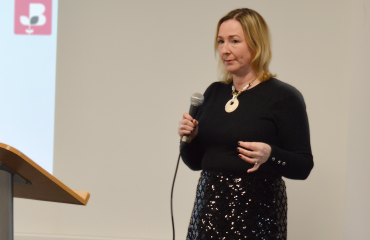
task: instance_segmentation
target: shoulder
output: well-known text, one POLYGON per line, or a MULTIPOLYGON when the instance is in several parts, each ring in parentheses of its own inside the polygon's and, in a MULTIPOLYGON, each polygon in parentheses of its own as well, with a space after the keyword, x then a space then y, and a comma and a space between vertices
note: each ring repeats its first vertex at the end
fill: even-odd
POLYGON ((224 82, 214 82, 205 90, 204 95, 205 96, 207 96, 212 94, 222 89, 228 88, 230 85, 230 89, 231 89, 231 85, 223 83, 224 82))
POLYGON ((222 83, 224 82, 216 81, 218 82, 214 82, 207 88, 206 92, 207 90, 211 90, 219 88, 225 88, 227 86, 231 86, 230 84, 222 83))
POLYGON ((276 100, 293 99, 300 100, 298 101, 303 101, 303 97, 300 91, 293 86, 289 84, 275 78, 272 78, 268 80, 267 81, 271 87, 271 91, 272 90, 277 94, 274 94, 276 100))

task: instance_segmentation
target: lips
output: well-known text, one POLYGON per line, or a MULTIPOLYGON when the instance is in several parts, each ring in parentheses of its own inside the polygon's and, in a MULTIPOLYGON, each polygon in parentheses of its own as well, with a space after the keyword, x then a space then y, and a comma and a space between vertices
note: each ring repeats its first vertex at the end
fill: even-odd
POLYGON ((228 64, 232 63, 234 60, 225 60, 225 63, 228 64))

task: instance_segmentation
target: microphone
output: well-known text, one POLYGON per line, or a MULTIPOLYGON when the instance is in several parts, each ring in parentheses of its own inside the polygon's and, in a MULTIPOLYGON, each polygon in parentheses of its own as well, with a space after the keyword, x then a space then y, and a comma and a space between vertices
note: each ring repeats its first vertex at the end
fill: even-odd
MULTIPOLYGON (((197 112, 199 107, 200 106, 202 105, 204 100, 204 96, 202 94, 198 93, 194 93, 191 97, 190 101, 191 103, 191 105, 189 111, 189 115, 193 118, 195 118, 197 112)), ((186 143, 188 139, 189 135, 184 135, 181 140, 180 147, 180 151, 186 143)))
MULTIPOLYGON (((181 152, 188 139, 189 135, 185 135, 181 138, 180 145, 180 154, 179 154, 176 167, 173 181, 171 191, 171 216, 172 224, 173 236, 173 240, 175 240, 175 230, 173 212, 173 193, 175 181, 179 165, 180 158, 181 154, 181 152)), ((204 99, 203 95, 198 93, 194 93, 191 97, 190 102, 191 100, 191 105, 189 111, 189 115, 193 118, 195 118, 199 105, 200 107, 203 103, 204 99)))

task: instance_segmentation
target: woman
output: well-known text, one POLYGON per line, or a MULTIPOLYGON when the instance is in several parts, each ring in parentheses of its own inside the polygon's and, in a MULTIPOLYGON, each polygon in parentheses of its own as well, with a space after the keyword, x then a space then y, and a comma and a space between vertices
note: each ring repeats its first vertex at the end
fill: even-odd
POLYGON ((313 158, 311 152, 308 121, 304 101, 300 92, 293 87, 274 78, 268 69, 271 56, 269 30, 263 18, 255 11, 245 8, 233 10, 219 21, 215 41, 215 50, 221 59, 219 67, 221 82, 212 83, 204 93, 205 100, 196 117, 199 122, 185 112, 180 122, 178 132, 180 136, 189 134, 188 142, 181 154, 183 161, 191 170, 203 170, 198 184, 195 203, 190 222, 187 239, 287 239, 287 200, 284 181, 281 176, 292 179, 306 179, 313 167, 313 158))

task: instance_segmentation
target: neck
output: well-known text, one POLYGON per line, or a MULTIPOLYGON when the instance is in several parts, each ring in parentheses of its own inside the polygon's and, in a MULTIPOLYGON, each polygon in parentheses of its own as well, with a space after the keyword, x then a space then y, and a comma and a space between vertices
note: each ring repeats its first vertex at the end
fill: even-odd
MULTIPOLYGON (((256 74, 253 70, 244 75, 241 76, 233 75, 233 82, 234 86, 237 91, 241 91, 246 85, 250 83, 258 76, 256 74)), ((253 83, 249 88, 249 89, 255 86, 261 82, 259 79, 256 79, 253 83)))

